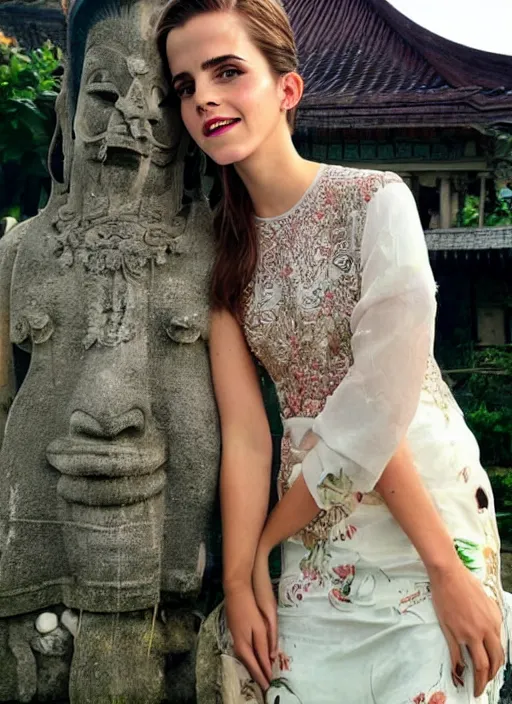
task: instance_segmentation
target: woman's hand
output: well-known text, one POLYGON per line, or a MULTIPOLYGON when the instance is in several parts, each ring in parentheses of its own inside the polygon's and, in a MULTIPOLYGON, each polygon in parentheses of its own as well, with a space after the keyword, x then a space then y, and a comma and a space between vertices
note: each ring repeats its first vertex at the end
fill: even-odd
POLYGON ((270 577, 268 562, 269 556, 269 550, 260 543, 256 555, 254 564, 252 577, 254 594, 257 605, 263 617, 266 628, 268 646, 271 662, 277 657, 278 651, 278 638, 277 605, 270 577))
POLYGON ((256 602, 255 597, 250 585, 242 585, 237 587, 225 588, 225 608, 227 623, 233 639, 235 656, 244 664, 252 678, 265 692, 268 688, 272 675, 272 668, 269 653, 267 631, 266 624, 256 602))
POLYGON ((455 683, 463 684, 464 659, 461 646, 466 646, 473 662, 474 670, 474 694, 476 698, 483 693, 488 682, 494 678, 504 663, 504 653, 501 640, 502 615, 496 603, 487 596, 479 580, 456 558, 450 566, 429 570, 433 602, 440 624, 449 646, 452 664, 452 676, 455 683))

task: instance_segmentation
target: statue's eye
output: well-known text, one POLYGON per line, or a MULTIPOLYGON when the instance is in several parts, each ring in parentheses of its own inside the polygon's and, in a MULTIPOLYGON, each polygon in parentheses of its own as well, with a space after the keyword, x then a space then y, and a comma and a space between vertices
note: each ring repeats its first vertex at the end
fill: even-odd
POLYGON ((91 76, 87 85, 87 92, 96 96, 108 103, 115 104, 119 97, 119 92, 113 81, 111 76, 108 71, 102 70, 96 70, 91 76))

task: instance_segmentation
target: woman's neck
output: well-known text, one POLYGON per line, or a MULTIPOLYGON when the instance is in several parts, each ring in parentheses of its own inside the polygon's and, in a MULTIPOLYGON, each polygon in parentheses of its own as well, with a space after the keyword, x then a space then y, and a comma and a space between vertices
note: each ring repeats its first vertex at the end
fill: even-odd
POLYGON ((288 211, 300 200, 315 178, 319 168, 319 164, 303 159, 297 152, 290 137, 282 139, 282 134, 280 139, 270 140, 256 153, 247 159, 235 165, 235 169, 247 188, 253 204, 256 216, 264 218, 278 216, 288 211))

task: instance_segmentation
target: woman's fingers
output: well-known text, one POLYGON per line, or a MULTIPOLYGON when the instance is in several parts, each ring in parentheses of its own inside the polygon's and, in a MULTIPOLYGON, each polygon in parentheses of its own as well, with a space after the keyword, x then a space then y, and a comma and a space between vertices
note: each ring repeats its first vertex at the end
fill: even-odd
POLYGON ((264 693, 268 689, 270 682, 270 678, 265 675, 257 659, 252 647, 247 643, 243 643, 235 652, 236 656, 242 661, 252 678, 261 688, 264 693))
POLYGON ((270 577, 268 565, 268 557, 265 555, 262 557, 257 554, 253 570, 253 586, 256 602, 260 612, 264 620, 269 657, 273 659, 277 656, 278 638, 277 611, 277 606, 270 577))
POLYGON ((505 664, 505 656, 501 640, 502 639, 495 634, 493 634, 483 642, 487 653, 490 665, 489 666, 489 680, 494 679, 503 665, 505 664))
POLYGON ((456 687, 464 685, 464 676, 465 664, 462 650, 451 632, 444 628, 443 630, 449 649, 452 668, 452 679, 456 687))
POLYGON ((271 667, 267 639, 266 626, 255 599, 253 591, 249 586, 229 591, 226 595, 225 606, 227 624, 232 636, 235 656, 244 664, 252 678, 264 691, 268 688, 271 677, 271 667))
POLYGON ((474 693, 475 697, 479 697, 484 691, 486 686, 490 679, 490 664, 489 657, 482 641, 478 640, 468 644, 468 649, 473 663, 474 677, 474 693))
POLYGON ((266 609, 265 608, 264 617, 267 627, 267 633, 270 655, 271 660, 274 660, 278 654, 278 627, 277 612, 275 602, 266 609))
POLYGON ((272 678, 272 665, 270 659, 267 634, 265 627, 262 624, 262 628, 258 628, 253 631, 253 650, 256 656, 260 666, 266 678, 270 682, 272 678))

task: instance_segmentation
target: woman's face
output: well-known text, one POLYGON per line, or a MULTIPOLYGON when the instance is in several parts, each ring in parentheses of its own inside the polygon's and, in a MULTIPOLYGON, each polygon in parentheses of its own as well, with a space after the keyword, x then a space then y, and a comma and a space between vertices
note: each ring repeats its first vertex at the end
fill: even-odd
POLYGON ((167 55, 174 87, 181 101, 181 114, 186 127, 198 146, 217 163, 223 165, 241 162, 252 155, 286 125, 286 115, 282 108, 284 97, 282 79, 273 73, 265 57, 250 39, 242 18, 235 12, 212 12, 202 14, 189 20, 184 26, 170 31, 167 40, 167 55))

